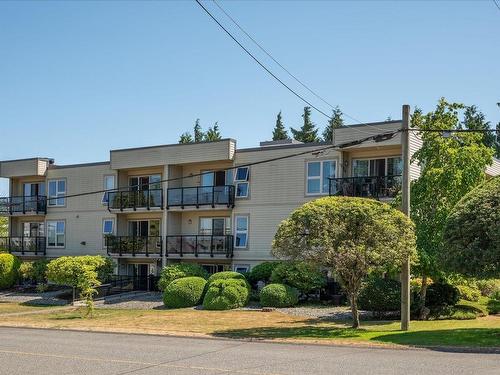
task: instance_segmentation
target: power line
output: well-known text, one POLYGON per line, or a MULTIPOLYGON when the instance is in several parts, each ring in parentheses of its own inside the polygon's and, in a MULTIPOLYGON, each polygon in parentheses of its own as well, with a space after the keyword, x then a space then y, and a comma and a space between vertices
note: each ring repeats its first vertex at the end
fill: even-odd
POLYGON ((500 12, 500 7, 499 2, 498 4, 496 0, 493 0, 493 1, 495 5, 498 9, 500 12))
POLYGON ((409 128, 411 129, 404 130, 402 131, 423 132, 428 132, 447 133, 484 133, 495 132, 500 133, 500 129, 427 129, 409 128))
MULTIPOLYGON (((321 114, 330 120, 332 116, 330 116, 307 100, 289 86, 269 69, 259 60, 245 47, 219 22, 215 16, 211 14, 209 10, 199 1, 201 0, 196 0, 197 3, 222 30, 242 49, 260 66, 270 75, 289 91, 301 100, 321 114)), ((365 124, 353 118, 346 114, 346 116, 351 118, 361 124, 369 126, 371 125, 365 124)), ((371 134, 371 133, 357 129, 355 131, 366 134, 371 134)), ((384 130, 373 127, 377 131, 382 133, 384 130)))
MULTIPOLYGON (((253 43, 292 78, 311 93, 313 95, 327 105, 333 109, 335 109, 335 107, 325 99, 314 91, 307 85, 296 76, 293 74, 275 58, 244 29, 216 0, 212 0, 215 5, 235 24, 237 28, 241 30, 253 43)), ((355 118, 344 112, 342 112, 344 115, 352 120, 364 125, 366 125, 375 129, 380 132, 384 132, 383 128, 382 130, 375 127, 365 123, 355 118)))
MULTIPOLYGON (((272 162, 308 154, 315 154, 327 150, 336 148, 340 149, 360 144, 371 140, 380 141, 387 139, 387 137, 392 137, 401 130, 397 130, 395 131, 389 132, 382 134, 374 135, 358 140, 337 145, 330 145, 292 154, 258 161, 221 169, 221 171, 227 171, 239 168, 248 167, 272 162)), ((160 184, 162 183, 175 181, 202 176, 205 172, 201 172, 192 175, 175 177, 147 183, 127 186, 122 188, 104 189, 62 196, 59 197, 47 198, 47 202, 63 198, 72 198, 91 195, 117 192, 124 190, 129 190, 133 188, 160 184)), ((22 203, 18 203, 20 206, 22 203)))

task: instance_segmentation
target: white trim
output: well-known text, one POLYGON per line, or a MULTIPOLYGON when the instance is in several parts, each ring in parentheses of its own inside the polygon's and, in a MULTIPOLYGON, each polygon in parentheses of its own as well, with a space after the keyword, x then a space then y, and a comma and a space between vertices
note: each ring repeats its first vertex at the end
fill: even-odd
POLYGON ((244 166, 242 167, 235 167, 234 182, 245 182, 249 181, 249 168, 248 166, 244 166), (246 169, 246 174, 244 179, 237 179, 239 169, 246 169))
POLYGON ((329 162, 333 163, 335 172, 332 178, 336 178, 338 173, 338 164, 336 159, 327 159, 323 160, 312 160, 306 161, 305 185, 305 196, 317 196, 328 195, 330 191, 323 191, 323 165, 325 162, 329 162), (320 167, 319 176, 309 176, 309 165, 312 163, 319 163, 320 167), (319 184, 320 191, 311 193, 308 190, 308 184, 309 180, 319 180, 319 184))
POLYGON ((65 196, 67 192, 67 182, 66 178, 60 178, 58 179, 49 179, 47 182, 47 191, 46 189, 47 197, 47 201, 48 199, 47 205, 50 207, 65 207, 66 205, 66 201, 65 196), (52 196, 50 194, 50 184, 55 182, 56 186, 56 195, 52 196), (62 182, 60 181, 64 181, 64 191, 60 191, 58 190, 59 186, 59 182, 62 182), (62 198, 64 203, 62 204, 58 204, 57 201, 60 198, 62 198))
POLYGON ((102 221, 102 234, 105 235, 113 235, 115 232, 115 219, 113 218, 103 218, 102 221), (110 233, 105 232, 105 222, 108 222, 106 221, 111 221, 112 223, 112 229, 110 233))
MULTIPOLYGON (((103 176, 103 186, 104 190, 115 189, 116 185, 116 176, 114 175, 109 175, 109 174, 103 176), (107 187, 106 184, 106 179, 110 177, 114 178, 113 179, 113 183, 111 188, 107 187)), ((102 197, 101 200, 101 201, 103 205, 107 205, 108 203, 109 192, 104 192, 102 197), (105 197, 107 198, 105 201, 105 197)))
POLYGON ((234 264, 233 267, 233 271, 236 272, 240 272, 242 271, 237 271, 237 268, 243 268, 247 270, 243 271, 244 272, 249 272, 250 270, 251 269, 249 264, 234 264))

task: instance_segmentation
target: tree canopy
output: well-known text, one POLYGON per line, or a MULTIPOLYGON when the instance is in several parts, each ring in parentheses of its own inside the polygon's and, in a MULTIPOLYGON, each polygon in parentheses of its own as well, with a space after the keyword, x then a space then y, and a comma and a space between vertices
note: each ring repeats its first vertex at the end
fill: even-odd
POLYGON ((323 138, 325 142, 333 143, 333 137, 334 129, 337 129, 344 126, 343 114, 339 107, 337 106, 333 111, 332 115, 326 127, 323 132, 323 138))
POLYGON ((216 123, 211 128, 210 126, 205 135, 205 141, 216 141, 222 139, 219 129, 218 122, 214 122, 216 123))
POLYGON ((206 141, 216 141, 222 139, 219 128, 218 121, 204 133, 200 124, 200 119, 196 119, 195 124, 193 128, 193 134, 186 132, 182 133, 179 139, 179 144, 196 143, 206 141))
POLYGON ((6 217, 0 217, 0 237, 7 237, 8 235, 8 218, 6 217))
POLYGON ((398 269, 407 257, 415 258, 415 244, 414 225, 402 212, 376 200, 345 197, 325 197, 307 203, 295 210, 286 220, 282 221, 273 240, 272 254, 281 259, 303 260, 332 269, 341 281, 350 299, 353 318, 353 327, 359 327, 359 316, 357 308, 357 298, 364 278, 373 271, 398 269))
POLYGON ((281 140, 285 140, 289 139, 289 137, 282 120, 282 112, 280 111, 277 115, 275 127, 273 130, 273 141, 281 140))
POLYGON ((318 130, 314 124, 311 119, 311 107, 304 107, 304 112, 302 116, 303 120, 303 125, 298 130, 293 128, 290 129, 292 133, 295 140, 307 143, 317 142, 321 140, 318 136, 318 130))
POLYGON ((474 277, 489 278, 500 278, 500 176, 490 180, 468 193, 453 209, 447 220, 444 232, 444 239, 445 245, 441 254, 445 266, 451 271, 474 277))

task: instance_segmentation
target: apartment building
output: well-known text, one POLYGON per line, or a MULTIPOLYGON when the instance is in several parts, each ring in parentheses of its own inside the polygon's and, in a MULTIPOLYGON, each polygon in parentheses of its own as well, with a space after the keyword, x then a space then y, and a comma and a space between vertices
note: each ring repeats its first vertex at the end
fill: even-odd
MULTIPOLYGON (((237 149, 235 140, 228 139, 212 142, 167 145, 111 150, 109 161, 74 165, 57 165, 52 159, 39 157, 0 162, 0 176, 10 180, 10 197, 0 198, 0 214, 9 217, 9 236, 0 238, 0 250, 9 251, 24 259, 53 258, 65 255, 106 255, 115 259, 117 274, 139 276, 158 274, 163 265, 178 262, 197 262, 211 272, 229 269, 244 271, 261 262, 271 260, 271 242, 278 226, 295 208, 310 200, 327 195, 345 195, 391 199, 398 191, 401 181, 402 166, 400 133, 357 144, 356 140, 397 130, 402 126, 399 120, 337 129, 335 136, 335 144, 353 143, 347 148, 318 150, 329 145, 324 143, 306 144, 289 141, 261 143, 260 147, 237 149)), ((410 148, 413 153, 420 146, 418 138, 411 134, 410 148)), ((410 172, 412 178, 418 177, 419 167, 412 164, 410 172)), ((500 167, 496 167, 487 173, 500 174, 500 167)))

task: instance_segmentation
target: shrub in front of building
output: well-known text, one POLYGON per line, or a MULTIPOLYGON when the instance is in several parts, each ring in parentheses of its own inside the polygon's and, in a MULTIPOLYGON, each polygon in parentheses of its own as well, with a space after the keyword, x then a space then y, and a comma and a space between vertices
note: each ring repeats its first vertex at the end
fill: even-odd
POLYGON ((252 268, 249 274, 249 281, 254 284, 260 281, 266 282, 266 283, 270 281, 271 275, 275 268, 280 265, 281 262, 277 261, 272 262, 264 262, 253 267, 252 268))
POLYGON ((166 289, 171 282, 177 279, 188 277, 200 277, 204 279, 208 279, 208 274, 206 270, 198 264, 184 263, 180 263, 176 264, 172 264, 167 266, 162 269, 159 282, 158 283, 158 288, 162 291, 166 290, 166 289))
POLYGON ((399 311, 401 302, 401 286, 400 282, 392 279, 386 279, 378 277, 373 277, 363 284, 359 297, 358 296, 359 307, 363 310, 371 311, 374 316, 381 317, 386 312, 399 311))
POLYGON ((295 288, 305 295, 309 294, 325 286, 326 284, 326 275, 320 271, 318 267, 306 262, 298 261, 286 261, 281 263, 272 271, 271 278, 271 282, 274 283, 285 284, 295 288))
POLYGON ((246 277, 242 274, 238 272, 230 271, 224 271, 222 272, 218 272, 211 275, 208 279, 208 284, 209 284, 216 280, 237 279, 246 281, 246 277))
POLYGON ((240 278, 236 279, 232 278, 220 279, 216 279, 208 283, 208 288, 203 301, 203 308, 209 310, 227 310, 245 306, 249 300, 250 294, 247 281, 240 278))
POLYGON ((166 288, 163 295, 163 301, 165 305, 170 308, 180 308, 196 306, 200 304, 202 300, 206 284, 207 283, 205 279, 201 277, 184 277, 172 281, 166 288))
POLYGON ((11 254, 7 253, 0 253, 0 289, 11 288, 15 283, 17 281, 19 268, 21 263, 19 259, 11 254))
POLYGON ((299 291, 295 288, 289 286, 285 284, 274 283, 266 286, 261 290, 260 295, 260 302, 262 306, 267 307, 290 307, 296 305, 298 302, 299 295, 299 291))

